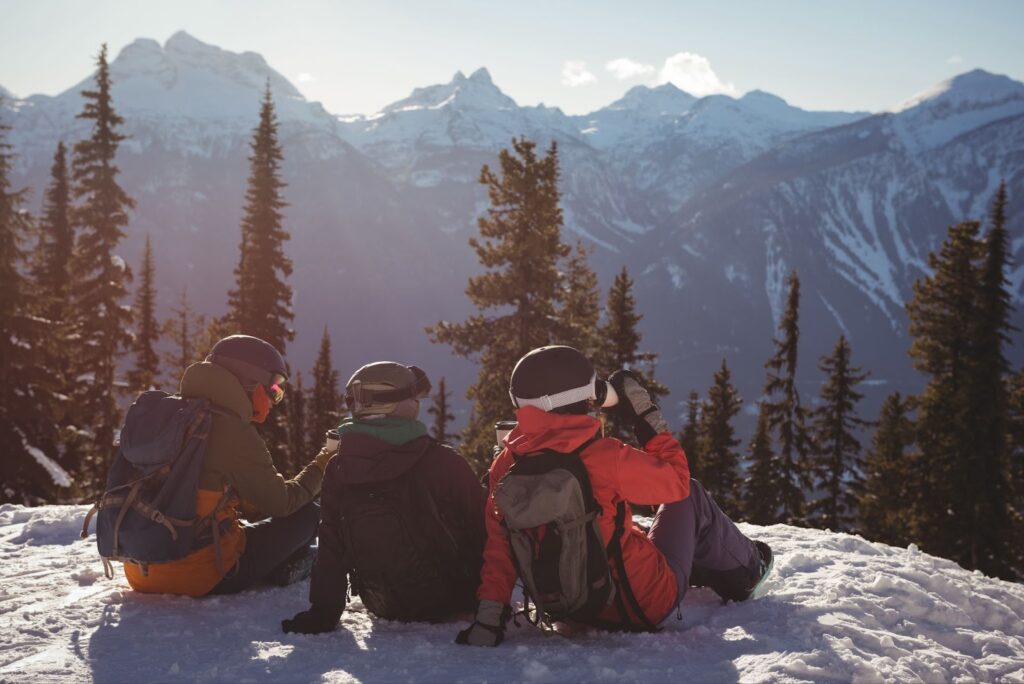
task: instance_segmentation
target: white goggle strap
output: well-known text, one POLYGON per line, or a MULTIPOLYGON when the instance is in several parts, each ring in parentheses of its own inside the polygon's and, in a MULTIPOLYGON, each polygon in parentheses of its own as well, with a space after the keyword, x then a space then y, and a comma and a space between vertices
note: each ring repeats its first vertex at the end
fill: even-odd
POLYGON ((587 385, 563 391, 555 394, 534 398, 520 398, 510 394, 513 404, 518 408, 526 406, 533 406, 548 411, 582 401, 596 399, 596 372, 587 385))

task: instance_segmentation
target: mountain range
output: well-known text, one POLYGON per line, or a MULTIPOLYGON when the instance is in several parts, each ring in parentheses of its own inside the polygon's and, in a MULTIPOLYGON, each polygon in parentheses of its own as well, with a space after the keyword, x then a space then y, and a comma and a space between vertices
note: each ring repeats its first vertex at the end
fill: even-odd
MULTIPOLYGON (((295 368, 309 369, 324 325, 330 330, 342 377, 366 361, 391 358, 422 366, 460 392, 474 376, 471 364, 428 342, 422 327, 442 319, 459 320, 471 310, 463 291, 468 277, 481 269, 467 243, 488 201, 478 175, 516 135, 559 144, 566 241, 583 240, 595 249, 591 259, 606 290, 613 274, 626 265, 635 280, 644 347, 659 354, 658 377, 673 390, 670 403, 675 418, 689 389, 704 390, 724 355, 751 413, 785 298, 784 279, 795 268, 802 281, 800 382, 804 398, 816 396, 821 377, 814 365, 842 333, 851 341, 855 363, 872 372, 864 414, 870 418, 884 393, 915 390, 921 379, 910 368, 905 303, 950 224, 983 216, 1001 178, 1010 192, 1011 284, 1018 327, 1024 327, 1024 212, 1016 198, 1024 198, 1024 83, 979 70, 959 75, 884 113, 804 111, 767 92, 695 97, 671 85, 634 87, 620 99, 590 114, 572 117, 551 106, 520 106, 496 86, 486 68, 423 88, 371 115, 334 115, 303 95, 257 53, 231 53, 179 32, 165 43, 141 38, 123 49, 111 64, 114 102, 128 135, 119 156, 123 184, 137 202, 122 252, 135 265, 147 232, 155 245, 161 311, 167 311, 184 285, 201 311, 222 314, 237 254, 250 139, 263 89, 268 82, 276 104, 285 159, 287 250, 293 261, 297 337, 288 353, 295 368)), ((33 187, 32 210, 38 210, 55 146, 83 138, 88 128, 76 119, 89 78, 56 96, 4 97, 0 110, 17 157, 14 183, 33 187)), ((1016 368, 1024 361, 1019 337, 1009 353, 1016 368)))

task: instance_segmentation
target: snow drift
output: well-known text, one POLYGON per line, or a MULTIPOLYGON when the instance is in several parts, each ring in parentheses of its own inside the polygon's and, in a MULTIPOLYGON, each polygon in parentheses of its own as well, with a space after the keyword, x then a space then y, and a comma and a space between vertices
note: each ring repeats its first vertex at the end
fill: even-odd
POLYGON ((777 551, 776 571, 765 597, 753 603, 723 605, 710 591, 693 589, 682 604, 682 621, 670 616, 660 634, 610 634, 592 630, 571 635, 544 633, 532 626, 510 627, 507 641, 497 649, 467 648, 452 643, 461 621, 439 624, 405 624, 372 618, 356 598, 335 633, 317 636, 283 635, 278 622, 306 606, 307 583, 200 600, 132 593, 122 578, 104 580, 93 541, 78 538, 86 506, 20 507, 0 506, 0 681, 332 681, 725 681, 942 680, 1024 681, 1024 586, 995 580, 917 551, 872 543, 855 536, 784 526, 741 526, 747 535, 767 540, 777 551))

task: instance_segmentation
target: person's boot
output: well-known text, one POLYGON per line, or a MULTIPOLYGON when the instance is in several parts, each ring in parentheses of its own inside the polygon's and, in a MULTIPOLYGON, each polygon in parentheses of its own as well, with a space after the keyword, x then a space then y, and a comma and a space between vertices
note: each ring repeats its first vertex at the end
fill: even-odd
POLYGON ((772 550, 768 544, 758 540, 754 542, 760 557, 760 574, 757 581, 743 600, 751 600, 759 598, 767 591, 766 581, 771 573, 774 563, 774 555, 772 550))

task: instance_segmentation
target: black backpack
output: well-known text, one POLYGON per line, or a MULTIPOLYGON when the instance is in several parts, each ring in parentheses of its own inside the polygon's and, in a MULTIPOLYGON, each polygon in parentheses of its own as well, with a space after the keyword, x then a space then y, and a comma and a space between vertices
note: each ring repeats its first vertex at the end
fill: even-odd
MULTIPOLYGON (((416 481, 415 467, 397 477, 386 481, 344 484, 339 496, 342 534, 351 561, 350 580, 353 594, 358 594, 369 611, 382 618, 406 621, 435 621, 449 618, 454 611, 472 608, 478 578, 469 575, 455 536, 442 518, 430 492, 416 481)), ((423 453, 436 445, 431 439, 423 453)))
POLYGON ((593 440, 589 440, 570 454, 546 450, 517 458, 495 488, 494 500, 502 512, 515 566, 522 581, 527 607, 531 600, 537 605, 537 621, 570 620, 617 630, 656 631, 639 606, 626 576, 620 544, 626 517, 626 506, 622 501, 617 505, 614 531, 610 542, 606 544, 601 534, 598 519, 603 512, 594 498, 589 476, 580 454, 593 440), (612 603, 616 606, 621 621, 613 624, 602 623, 598 616, 612 603), (627 600, 641 624, 634 623, 624 607, 627 600), (611 573, 609 559, 616 565, 617 583, 611 573))

